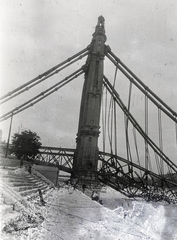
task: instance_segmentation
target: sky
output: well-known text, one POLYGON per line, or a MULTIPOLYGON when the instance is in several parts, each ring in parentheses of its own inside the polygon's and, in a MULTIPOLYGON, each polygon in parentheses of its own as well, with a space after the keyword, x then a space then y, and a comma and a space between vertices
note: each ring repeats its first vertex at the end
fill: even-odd
MULTIPOLYGON (((20 0, 2 0, 0 4, 0 50, 1 54, 0 61, 1 96, 32 79, 42 73, 83 49, 90 44, 95 27, 97 23, 97 19, 101 14, 105 19, 105 27, 107 39, 106 44, 110 46, 113 52, 150 88, 177 113, 177 107, 176 103, 177 95, 177 70, 176 66, 177 62, 177 23, 176 19, 177 11, 177 2, 174 0, 108 0, 68 0, 64 1, 38 0, 28 0, 24 1, 20 0)), ((84 77, 81 76, 72 83, 67 85, 60 90, 44 100, 30 108, 14 116, 11 135, 24 129, 29 129, 36 132, 41 138, 42 144, 46 146, 64 147, 75 148, 75 140, 77 132, 78 124, 80 101, 84 77)), ((85 61, 84 59, 70 68, 47 80, 42 84, 6 103, 2 105, 0 110, 3 114, 26 101, 65 77, 83 65, 85 61)), ((3 140, 7 141, 10 121, 9 119, 1 123, 0 128, 3 132, 3 140)), ((104 65, 108 64, 106 72, 108 77, 113 78, 115 68, 111 68, 107 60, 104 65)), ((119 86, 122 96, 128 91, 124 86, 119 86)), ((138 105, 141 99, 139 94, 134 101, 133 105, 138 105)))

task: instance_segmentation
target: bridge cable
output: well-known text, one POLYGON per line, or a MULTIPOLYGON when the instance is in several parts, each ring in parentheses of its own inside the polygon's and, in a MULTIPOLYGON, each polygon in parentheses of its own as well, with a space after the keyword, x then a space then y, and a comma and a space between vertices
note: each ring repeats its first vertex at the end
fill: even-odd
POLYGON ((122 65, 126 68, 126 72, 120 64, 121 63, 122 63, 116 56, 116 62, 107 52, 105 55, 112 61, 115 66, 117 66, 120 71, 136 86, 140 89, 140 91, 147 95, 150 100, 158 107, 167 115, 174 121, 177 123, 177 119, 175 118, 177 115, 177 113, 174 111, 166 104, 154 93, 145 85, 139 80, 137 83, 134 79, 135 77, 136 81, 138 78, 124 65, 122 65), (134 78, 133 78, 128 74, 132 74, 134 78), (119 61, 119 65, 117 62, 117 61, 119 61), (159 100, 160 104, 158 102, 159 100), (143 84, 140 84, 141 83, 143 84))
MULTIPOLYGON (((129 92, 128 103, 127 112, 128 110, 127 115, 126 114, 124 114, 125 122, 125 131, 126 141, 127 157, 128 161, 131 161, 132 163, 132 157, 130 145, 129 139, 128 126, 129 128, 128 122, 129 124, 129 120, 128 116, 127 116, 129 114, 130 110, 131 97, 132 91, 132 84, 130 81, 129 92)), ((132 173, 132 168, 131 170, 129 165, 129 172, 132 173)))
POLYGON ((111 115, 112 111, 112 106, 113 100, 112 102, 112 97, 111 95, 110 104, 109 102, 108 117, 108 127, 107 125, 108 129, 108 137, 111 150, 112 155, 113 154, 112 143, 112 113, 111 115), (111 120, 111 124, 110 122, 111 120))
MULTIPOLYGON (((148 136, 148 99, 146 93, 145 96, 145 135, 148 136)), ((148 171, 149 165, 149 156, 148 158, 149 154, 148 154, 149 152, 148 147, 148 143, 146 139, 146 136, 145 139, 145 167, 148 171)))
POLYGON ((177 123, 175 123, 175 127, 176 137, 176 146, 177 144, 177 123))
POLYGON ((108 92, 106 87, 106 91, 105 104, 105 117, 104 115, 105 123, 105 140, 106 138, 106 132, 107 122, 107 118, 108 104, 108 92))
MULTIPOLYGON (((133 133, 135 146, 136 153, 137 155, 137 159, 139 166, 141 166, 140 163, 140 159, 139 155, 137 142, 136 131, 135 127, 133 125, 133 131, 132 129, 133 133)), ((140 174, 142 178, 142 172, 140 169, 140 174)))
MULTIPOLYGON (((126 127, 126 139, 127 153, 127 159, 129 160, 133 161, 132 160, 131 156, 130 159, 129 159, 130 151, 129 137, 128 134, 128 126, 129 120, 128 116, 125 115, 125 119, 126 123, 125 121, 126 127)), ((130 81, 129 91, 128 104, 128 108, 127 106, 128 111, 127 114, 129 114, 130 110, 131 95, 132 93, 132 84, 130 81)))
POLYGON ((155 161, 156 159, 156 164, 158 172, 158 174, 162 175, 162 174, 159 161, 158 157, 159 157, 157 153, 154 151, 155 161))
MULTIPOLYGON (((49 78, 55 74, 58 74, 60 71, 69 66, 75 62, 79 60, 88 55, 88 52, 84 53, 86 54, 81 55, 77 58, 64 66, 59 69, 55 70, 55 71, 53 70, 52 72, 48 71, 48 75, 44 77, 44 74, 38 76, 42 76, 40 80, 36 79, 35 81, 33 78, 33 80, 25 84, 24 84, 20 87, 9 93, 7 97, 2 97, 3 100, 4 98, 4 100, 0 102, 0 105, 8 101, 24 92, 29 90, 31 88, 35 86, 40 83, 49 78), (42 78, 43 77, 45 78, 42 78), (32 83, 34 84, 31 84, 32 83)), ((62 63, 61 65, 63 65, 62 63)))
MULTIPOLYGON (((108 121, 108 137, 111 149, 112 154, 113 152, 113 122, 115 119, 113 118, 114 112, 114 102, 112 94, 111 97, 109 106, 108 121), (109 125, 110 120, 111 122, 109 125), (110 126, 110 130, 109 128, 110 126)), ((116 67, 115 71, 113 84, 113 88, 115 88, 116 77, 117 75, 117 70, 118 68, 116 67)), ((116 149, 116 146, 115 147, 116 149)))
MULTIPOLYGON (((128 136, 129 138, 128 134, 127 123, 127 114, 129 114, 124 112, 124 119, 125 133, 126 146, 127 154, 127 160, 130 162, 132 162, 132 157, 130 145, 129 139, 128 136)), ((130 168, 130 164, 128 167, 129 169, 129 173, 132 173, 132 169, 130 168)))
POLYGON ((177 116, 177 113, 174 111, 162 100, 150 89, 130 70, 117 56, 113 53, 109 47, 107 47, 107 50, 109 53, 115 60, 117 62, 130 74, 134 77, 141 86, 143 86, 144 90, 145 89, 156 99, 165 107, 175 116, 177 116))
POLYGON ((71 81, 79 76, 84 72, 83 70, 84 66, 78 70, 71 74, 67 77, 54 85, 31 99, 19 106, 15 108, 9 112, 5 114, 0 117, 0 122, 9 118, 13 112, 13 115, 15 115, 20 112, 32 106, 38 102, 45 98, 59 89, 71 81), (61 85, 61 86, 58 85, 62 84, 61 85), (32 102, 33 101, 35 102, 32 102))
MULTIPOLYGON (((105 133, 106 135, 105 130, 105 118, 104 120, 105 116, 105 112, 106 110, 104 108, 104 102, 103 95, 101 100, 102 102, 102 127, 103 141, 103 152, 105 152, 105 140, 106 138, 105 133)), ((102 94, 104 92, 105 86, 103 84, 102 90, 102 94)))
MULTIPOLYGON (((117 146, 118 148, 117 143, 117 129, 116 114, 116 104, 114 100, 114 97, 113 100, 113 104, 114 110, 113 108, 114 116, 114 132, 115 144, 114 142, 115 148, 115 155, 117 155, 117 146)), ((118 68, 116 67, 114 77, 114 81, 113 86, 115 89, 115 86, 117 75, 118 68)))
POLYGON ((26 102, 18 107, 17 107, 9 112, 0 117, 0 122, 7 119, 11 116, 11 112, 12 113, 15 115, 20 112, 32 106, 38 102, 51 94, 56 91, 60 88, 68 83, 72 80, 77 77, 84 72, 80 72, 82 73, 77 74, 71 79, 67 81, 66 81, 70 76, 74 74, 72 74, 68 77, 67 77, 63 80, 56 84, 50 88, 44 91, 35 97, 26 102), (47 94, 46 93, 52 89, 53 88, 54 88, 55 86, 56 88, 52 91, 47 94), (61 86, 57 87, 56 87, 58 85, 62 83, 63 82, 65 81, 67 82, 63 83, 61 86), (36 98, 40 98, 34 102, 32 102, 32 101, 36 99, 36 98), (23 108, 20 110, 18 109, 23 108), (27 105, 28 103, 30 105, 27 105), (45 93, 46 95, 44 96, 45 93), (27 106, 25 107, 26 104, 27 106), (30 103, 31 101, 32 103, 30 103), (40 97, 41 96, 43 97, 40 97))
POLYGON ((158 107, 167 115, 174 121, 177 122, 177 119, 175 118, 177 115, 177 113, 175 112, 156 95, 145 85, 128 69, 125 65, 120 66, 121 63, 120 58, 119 60, 116 56, 115 60, 110 56, 106 52, 106 56, 113 62, 115 66, 117 66, 122 73, 131 81, 145 94, 147 94, 148 98, 158 107), (132 74, 134 78, 139 82, 137 83, 132 77, 128 74, 132 74), (125 67, 126 71, 122 68, 122 66, 125 67), (163 106, 162 106, 157 102, 159 101, 163 106), (116 63, 119 61, 119 64, 116 63), (143 87, 143 88, 141 87, 142 85, 143 87), (127 71, 129 72, 126 72, 127 71))
POLYGON ((174 182, 176 182, 176 176, 175 178, 176 174, 174 175, 171 168, 168 166, 167 165, 168 169, 168 173, 167 173, 174 182))
POLYGON ((61 63, 53 67, 45 72, 41 74, 37 77, 31 80, 24 84, 12 91, 6 94, 0 98, 0 100, 2 100, 7 97, 12 95, 14 93, 18 91, 32 83, 36 81, 37 80, 41 79, 41 78, 46 76, 54 71, 58 68, 74 59, 75 58, 89 50, 90 46, 90 45, 86 47, 86 48, 74 55, 69 58, 61 63))
POLYGON ((105 105, 106 103, 105 108, 105 138, 106 136, 106 132, 107 118, 108 104, 108 91, 106 87, 106 92, 105 105))
POLYGON ((107 126, 107 114, 108 108, 107 110, 108 106, 108 96, 107 92, 108 93, 107 89, 103 83, 103 89, 102 91, 106 93, 104 95, 103 93, 102 102, 102 131, 101 131, 103 135, 103 152, 107 151, 106 150, 106 140, 107 130, 106 132, 107 126))
POLYGON ((143 138, 147 138, 148 143, 155 152, 157 152, 158 155, 162 157, 165 162, 177 173, 177 165, 168 158, 159 148, 145 133, 141 127, 132 115, 131 113, 127 114, 127 110, 128 111, 126 107, 121 100, 119 95, 112 86, 106 77, 104 75, 104 80, 106 83, 106 87, 107 87, 109 92, 114 95, 116 102, 119 106, 129 118, 129 119, 135 128, 136 128, 143 138))
POLYGON ((151 161, 152 163, 150 155, 150 151, 148 149, 148 155, 149 153, 148 157, 149 161, 149 168, 151 172, 152 170, 152 165, 151 161))
MULTIPOLYGON (((159 133, 159 147, 161 150, 162 152, 163 150, 163 146, 162 131, 162 124, 161 113, 161 109, 158 108, 158 119, 159 133)), ((162 158, 160 159, 161 165, 160 163, 161 169, 162 176, 164 173, 164 169, 163 162, 162 158)))
MULTIPOLYGON (((166 104, 154 93, 144 84, 142 83, 140 79, 136 77, 136 75, 131 72, 112 52, 108 49, 107 48, 106 56, 113 62, 115 66, 117 66, 122 73, 131 81, 145 94, 147 90, 148 91, 147 95, 150 100, 159 108, 169 117, 176 123, 177 123, 177 113, 175 112, 166 104), (137 82, 129 75, 130 73, 137 81, 137 82), (107 54, 110 53, 111 55, 111 56, 107 54), (113 58, 111 57, 112 55, 113 57, 113 58), (115 60, 113 59, 114 57, 115 59, 115 60), (119 64, 116 63, 119 62, 119 64), (124 70, 123 68, 124 66, 124 70), (142 87, 143 85, 143 89, 142 87), (158 102, 159 100, 159 104, 158 102)), ((167 159, 169 160, 168 157, 167 159)))
POLYGON ((116 114, 116 103, 114 100, 114 124, 115 138, 115 155, 117 155, 117 147, 118 149, 117 142, 117 127, 116 114))

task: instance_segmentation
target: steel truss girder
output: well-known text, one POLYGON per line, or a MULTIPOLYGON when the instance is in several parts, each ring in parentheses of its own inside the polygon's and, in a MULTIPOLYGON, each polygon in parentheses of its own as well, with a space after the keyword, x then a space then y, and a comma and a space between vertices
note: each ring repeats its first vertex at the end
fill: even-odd
POLYGON ((177 203, 177 181, 175 181, 165 178, 165 176, 162 176, 148 170, 148 171, 144 168, 119 156, 112 155, 108 153, 100 152, 99 159, 101 167, 98 171, 98 179, 104 183, 119 191, 125 195, 129 197, 135 198, 140 197, 145 199, 149 201, 161 201, 163 200, 169 202, 177 203))
POLYGON ((74 152, 76 150, 72 149, 64 148, 48 147, 42 146, 44 147, 41 147, 35 159, 36 160, 40 162, 40 164, 49 165, 54 165, 58 167, 61 170, 72 173, 73 164, 74 152))
MULTIPOLYGON (((118 156, 103 152, 99 152, 98 167, 97 172, 98 180, 108 185, 118 191, 129 197, 135 198, 139 197, 143 198, 147 200, 156 201, 161 201, 163 200, 169 202, 177 203, 177 181, 174 181, 174 179, 169 179, 164 176, 155 173, 146 169, 141 166, 119 156, 118 156)), ((40 164, 56 166, 61 170, 71 173, 73 172, 73 162, 75 149, 60 148, 48 147, 41 147, 39 152, 35 159, 40 162, 40 164)))

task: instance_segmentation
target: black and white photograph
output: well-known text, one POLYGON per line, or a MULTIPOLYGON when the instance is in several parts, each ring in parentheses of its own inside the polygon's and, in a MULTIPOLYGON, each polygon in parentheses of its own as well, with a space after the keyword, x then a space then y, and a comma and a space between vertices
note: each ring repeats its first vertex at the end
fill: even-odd
POLYGON ((0 239, 7 240, 177 240, 177 37, 177 1, 172 0, 16 0, 0 0, 0 239))

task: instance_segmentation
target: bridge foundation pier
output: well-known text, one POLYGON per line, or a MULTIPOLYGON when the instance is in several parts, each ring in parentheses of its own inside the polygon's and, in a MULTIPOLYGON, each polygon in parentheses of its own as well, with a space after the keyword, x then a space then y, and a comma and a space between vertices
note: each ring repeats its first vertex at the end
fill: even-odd
POLYGON ((94 185, 98 183, 98 178, 97 171, 79 170, 81 171, 74 172, 71 176, 71 181, 73 185, 78 185, 76 184, 83 185, 81 184, 90 185, 94 185))

